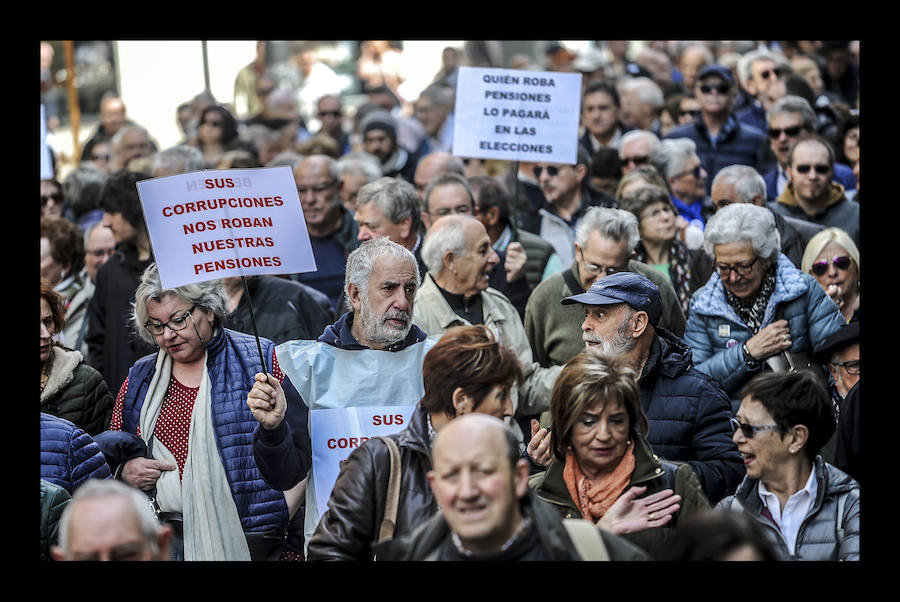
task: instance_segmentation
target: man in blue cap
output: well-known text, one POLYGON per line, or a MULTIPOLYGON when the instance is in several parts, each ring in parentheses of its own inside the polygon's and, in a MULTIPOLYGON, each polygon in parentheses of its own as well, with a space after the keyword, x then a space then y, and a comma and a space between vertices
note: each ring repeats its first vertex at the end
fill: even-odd
POLYGON ((648 438, 655 454, 670 461, 681 461, 691 464, 712 504, 731 493, 744 475, 743 461, 732 439, 731 406, 728 396, 716 381, 693 367, 691 350, 682 339, 657 325, 663 312, 659 288, 645 277, 631 272, 619 272, 595 281, 587 292, 562 299, 561 304, 581 304, 584 308, 582 336, 586 346, 600 346, 605 352, 624 355, 638 374, 642 407, 650 423, 648 438))
POLYGON ((765 133, 757 128, 739 121, 733 113, 733 104, 737 92, 732 71, 721 64, 709 64, 701 70, 694 85, 694 96, 701 102, 701 117, 690 124, 677 127, 668 133, 664 138, 689 138, 695 142, 697 153, 707 174, 707 194, 709 194, 712 180, 721 168, 734 164, 743 164, 756 168, 761 166, 767 142, 765 133))

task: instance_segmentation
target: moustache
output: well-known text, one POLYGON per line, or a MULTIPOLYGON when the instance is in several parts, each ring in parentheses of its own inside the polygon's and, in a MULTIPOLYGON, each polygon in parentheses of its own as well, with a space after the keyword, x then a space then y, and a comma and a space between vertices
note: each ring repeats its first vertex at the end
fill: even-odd
POLYGON ((382 324, 390 320, 400 320, 408 323, 411 319, 410 313, 400 310, 395 311, 391 311, 383 315, 382 320, 382 324))

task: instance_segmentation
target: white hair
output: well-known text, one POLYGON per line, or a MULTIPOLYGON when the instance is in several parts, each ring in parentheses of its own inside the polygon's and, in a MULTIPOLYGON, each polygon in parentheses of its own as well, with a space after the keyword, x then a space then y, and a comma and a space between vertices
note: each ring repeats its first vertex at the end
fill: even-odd
MULTIPOLYGON (((749 203, 758 196, 765 200, 767 195, 765 179, 753 168, 745 165, 735 164, 722 168, 716 175, 711 186, 714 187, 720 183, 733 187, 735 194, 741 203, 749 203)), ((730 199, 733 203, 736 199, 730 199)))
POLYGON ((760 258, 766 260, 776 260, 780 253, 780 236, 775 223, 774 215, 770 209, 751 204, 743 203, 728 205, 718 211, 708 220, 704 233, 703 248, 711 257, 715 257, 715 246, 749 240, 755 254, 760 258))
POLYGON ((421 281, 417 261, 413 253, 401 245, 390 241, 388 237, 378 237, 363 243, 347 257, 344 290, 349 305, 349 285, 353 284, 365 298, 368 294, 369 278, 373 271, 375 262, 379 258, 387 256, 407 261, 412 264, 416 277, 417 287, 421 281))
POLYGON ((593 207, 587 211, 576 228, 576 241, 580 248, 584 248, 592 231, 596 231, 603 236, 617 242, 626 241, 629 257, 635 249, 640 239, 638 219, 631 212, 621 209, 615 209, 603 207, 593 207))

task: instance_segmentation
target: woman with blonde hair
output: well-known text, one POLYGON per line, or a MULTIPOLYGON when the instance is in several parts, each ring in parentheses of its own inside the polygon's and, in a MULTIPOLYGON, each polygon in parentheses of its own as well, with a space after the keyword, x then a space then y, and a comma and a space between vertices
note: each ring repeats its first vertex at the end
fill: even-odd
POLYGON ((859 278, 860 274, 859 251, 856 245, 848 234, 840 228, 832 227, 821 231, 809 240, 801 261, 802 271, 812 274, 826 293, 837 305, 845 319, 849 322, 859 307, 859 278))

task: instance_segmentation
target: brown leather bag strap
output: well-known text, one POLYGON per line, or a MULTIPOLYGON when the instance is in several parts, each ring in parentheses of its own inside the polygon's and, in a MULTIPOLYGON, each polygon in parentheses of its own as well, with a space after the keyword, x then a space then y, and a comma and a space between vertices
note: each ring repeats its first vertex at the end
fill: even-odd
POLYGON ((383 541, 392 539, 396 523, 399 499, 401 475, 401 466, 399 449, 395 441, 390 437, 376 437, 384 442, 389 452, 390 458, 390 472, 385 506, 384 517, 380 527, 379 536, 379 541, 383 541))

